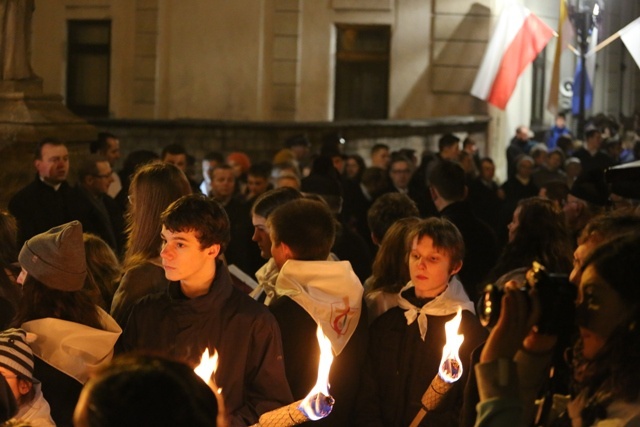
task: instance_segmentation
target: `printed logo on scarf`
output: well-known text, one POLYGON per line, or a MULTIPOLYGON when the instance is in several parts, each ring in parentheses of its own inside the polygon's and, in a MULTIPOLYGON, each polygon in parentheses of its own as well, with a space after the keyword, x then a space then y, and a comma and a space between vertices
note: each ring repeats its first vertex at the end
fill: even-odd
POLYGON ((348 297, 344 297, 342 303, 331 303, 331 326, 334 331, 339 335, 345 335, 348 329, 349 324, 352 318, 355 311, 349 306, 349 302, 348 297))

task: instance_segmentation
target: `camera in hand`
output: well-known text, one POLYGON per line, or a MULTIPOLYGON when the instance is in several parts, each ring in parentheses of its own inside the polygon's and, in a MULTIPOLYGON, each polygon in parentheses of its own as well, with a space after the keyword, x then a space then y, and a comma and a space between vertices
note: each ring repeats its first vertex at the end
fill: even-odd
MULTIPOLYGON (((547 272, 544 266, 534 261, 532 267, 526 272, 526 279, 518 289, 530 298, 529 291, 535 289, 539 299, 541 312, 539 320, 535 326, 537 332, 545 334, 558 335, 571 329, 574 322, 575 302, 577 294, 577 289, 568 279, 567 275, 556 274, 547 272)), ((490 283, 484 288, 482 296, 477 305, 477 310, 481 323, 486 327, 493 327, 499 319, 502 298, 504 294, 504 290, 490 283)))

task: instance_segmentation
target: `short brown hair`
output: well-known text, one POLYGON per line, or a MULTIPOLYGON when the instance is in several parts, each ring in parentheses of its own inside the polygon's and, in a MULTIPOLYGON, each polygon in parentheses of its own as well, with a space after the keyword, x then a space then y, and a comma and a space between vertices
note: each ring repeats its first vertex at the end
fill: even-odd
POLYGON ((465 251, 465 247, 463 238, 460 232, 454 224, 445 218, 440 218, 433 217, 424 219, 414 225, 407 237, 410 243, 416 238, 418 242, 425 236, 430 237, 433 241, 433 247, 449 255, 450 259, 450 265, 454 266, 463 261, 465 251))
POLYGON ((285 243, 291 250, 295 260, 326 260, 329 255, 335 239, 335 222, 331 213, 326 204, 308 199, 298 199, 286 203, 274 210, 268 218, 268 222, 273 234, 272 241, 276 244, 285 243))

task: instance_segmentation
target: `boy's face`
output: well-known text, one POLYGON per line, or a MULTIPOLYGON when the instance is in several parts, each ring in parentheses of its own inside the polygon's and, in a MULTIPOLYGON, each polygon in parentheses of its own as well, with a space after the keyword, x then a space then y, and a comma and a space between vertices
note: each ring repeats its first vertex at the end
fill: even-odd
POLYGON ((232 196, 234 191, 235 182, 235 178, 231 169, 224 169, 218 168, 213 171, 211 184, 212 188, 212 192, 214 196, 221 199, 225 199, 232 196))
POLYGON ((220 244, 215 244, 207 248, 202 248, 195 231, 177 231, 175 232, 168 230, 163 224, 161 234, 162 242, 162 249, 160 254, 166 278, 171 281, 180 281, 187 284, 194 283, 203 283, 213 278, 209 277, 211 273, 211 266, 215 264, 215 260, 220 250, 220 244))
POLYGON ((166 153, 163 162, 171 164, 177 167, 184 172, 186 171, 187 163, 187 158, 186 154, 178 154, 166 153))
POLYGON ((269 233, 269 229, 267 225, 267 220, 263 217, 254 213, 252 216, 252 223, 254 227, 254 233, 252 237, 252 240, 257 243, 260 249, 261 258, 268 259, 271 257, 271 248, 272 244, 269 233))
POLYGON ((260 195, 267 191, 269 183, 267 179, 261 176, 248 175, 247 182, 247 188, 249 192, 252 197, 260 195))
POLYGON ((434 298, 446 289, 449 281, 450 276, 456 273, 460 270, 461 264, 452 268, 451 264, 450 255, 443 251, 434 247, 432 238, 428 236, 423 236, 419 241, 416 237, 413 242, 409 257, 409 262, 410 276, 415 288, 416 296, 420 298, 434 298))
POLYGON ((390 160, 390 155, 389 150, 385 148, 380 148, 376 152, 372 153, 371 158, 372 166, 378 167, 384 169, 388 169, 390 160))

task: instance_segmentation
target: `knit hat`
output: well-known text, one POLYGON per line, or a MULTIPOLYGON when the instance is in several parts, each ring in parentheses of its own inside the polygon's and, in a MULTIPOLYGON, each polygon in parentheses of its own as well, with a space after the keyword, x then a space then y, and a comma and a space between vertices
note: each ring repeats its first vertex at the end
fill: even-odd
POLYGON ((48 287, 60 291, 77 291, 83 288, 87 272, 81 222, 76 221, 55 227, 44 233, 39 234, 26 241, 19 254, 19 262, 26 272, 48 287))
POLYGON ((17 375, 21 375, 37 383, 38 381, 33 378, 34 362, 33 353, 27 341, 27 334, 26 330, 11 328, 0 333, 0 367, 8 370, 17 375))

